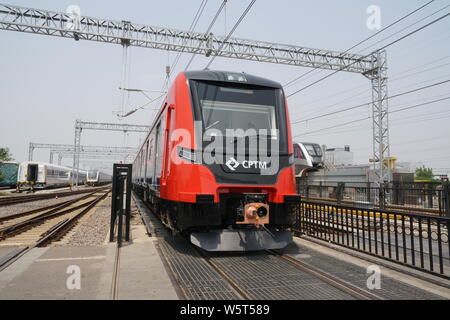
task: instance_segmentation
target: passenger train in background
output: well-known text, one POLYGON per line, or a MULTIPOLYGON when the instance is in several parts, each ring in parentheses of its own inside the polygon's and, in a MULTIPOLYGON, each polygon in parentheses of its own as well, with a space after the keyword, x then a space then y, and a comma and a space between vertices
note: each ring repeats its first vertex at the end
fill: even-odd
POLYGON ((88 170, 87 173, 86 180, 86 184, 90 186, 95 186, 107 184, 112 182, 112 176, 109 174, 96 170, 88 170))
POLYGON ((301 177, 303 173, 313 168, 313 160, 302 143, 295 143, 294 141, 293 148, 294 154, 295 176, 297 177, 301 177))
POLYGON ((304 142, 300 143, 303 145, 306 150, 306 151, 311 158, 314 169, 318 169, 323 168, 324 164, 324 157, 322 149, 320 145, 316 143, 304 142))
POLYGON ((168 228, 187 235, 192 243, 208 251, 238 251, 282 248, 292 241, 291 229, 295 216, 295 209, 299 199, 295 188, 293 146, 287 104, 284 92, 280 84, 271 80, 242 73, 203 70, 183 72, 176 77, 133 164, 133 188, 150 206, 168 228), (276 150, 270 151, 271 160, 267 162, 250 158, 249 136, 239 137, 227 135, 227 129, 251 129, 266 129, 266 134, 257 134, 259 152, 268 151, 269 147, 276 150), (218 160, 211 163, 202 160, 213 140, 219 145, 211 155, 218 160), (232 150, 231 157, 228 151, 227 146, 232 150), (239 148, 243 141, 245 147, 239 148), (268 175, 267 170, 274 170, 268 175), (205 134, 207 139, 201 139, 205 134))
MULTIPOLYGON (((22 162, 19 166, 17 176, 17 188, 19 191, 25 189, 42 189, 46 188, 70 186, 72 183, 72 168, 65 167, 47 163, 39 162, 22 162)), ((78 176, 78 185, 86 184, 93 185, 105 184, 111 182, 112 178, 111 175, 100 173, 96 171, 88 172, 80 169, 78 176)))

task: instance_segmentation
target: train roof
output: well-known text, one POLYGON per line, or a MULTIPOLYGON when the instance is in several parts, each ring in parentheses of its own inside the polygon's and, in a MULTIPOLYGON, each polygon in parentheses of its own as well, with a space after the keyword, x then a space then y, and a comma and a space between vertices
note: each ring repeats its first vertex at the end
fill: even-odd
MULTIPOLYGON (((25 161, 20 163, 20 166, 31 164, 46 165, 44 166, 60 169, 72 171, 73 169, 69 167, 62 166, 49 163, 36 161, 25 161)), ((86 170, 81 170, 80 168, 79 172, 87 173, 86 172, 86 170)))
POLYGON ((187 79, 213 81, 225 82, 254 85, 276 88, 282 88, 281 84, 275 81, 265 78, 244 73, 234 72, 229 71, 207 70, 200 70, 196 71, 185 71, 184 73, 187 79))

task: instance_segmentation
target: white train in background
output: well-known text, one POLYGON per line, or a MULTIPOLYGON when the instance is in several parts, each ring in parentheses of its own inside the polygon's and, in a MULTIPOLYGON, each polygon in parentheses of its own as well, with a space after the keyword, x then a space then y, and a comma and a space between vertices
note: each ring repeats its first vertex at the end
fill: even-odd
MULTIPOLYGON (((42 162, 30 162, 28 161, 20 163, 18 170, 17 187, 18 190, 25 189, 42 189, 46 188, 70 186, 72 183, 72 168, 65 167, 42 162)), ((78 185, 88 184, 91 185, 97 185, 111 182, 112 176, 93 170, 89 172, 88 171, 80 170, 78 174, 78 185)))
POLYGON ((109 174, 96 170, 90 170, 88 171, 87 172, 87 177, 86 184, 89 185, 93 186, 106 184, 111 182, 113 177, 109 174))
POLYGON ((301 177, 304 171, 313 168, 313 159, 309 154, 306 148, 302 143, 297 143, 295 141, 293 146, 294 154, 295 176, 300 177, 301 177))

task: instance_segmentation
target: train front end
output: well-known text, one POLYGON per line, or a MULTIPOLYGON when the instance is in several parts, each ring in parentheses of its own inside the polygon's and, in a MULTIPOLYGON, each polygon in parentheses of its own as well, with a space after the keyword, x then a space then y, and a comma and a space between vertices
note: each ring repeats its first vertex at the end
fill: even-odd
POLYGON ((286 100, 281 85, 270 80, 244 74, 212 71, 184 72, 178 79, 177 98, 173 114, 168 114, 167 127, 172 134, 169 142, 171 155, 164 166, 168 172, 162 176, 160 183, 161 198, 171 199, 165 202, 161 217, 169 226, 189 234, 192 243, 208 251, 239 251, 283 248, 292 241, 291 227, 294 221, 299 198, 295 188, 293 148, 286 100), (192 121, 186 116, 180 117, 179 109, 182 104, 190 106, 192 121), (171 129, 172 125, 182 130, 174 133, 171 129))
POLYGON ((25 189, 23 190, 32 189, 30 190, 44 188, 46 184, 46 179, 45 166, 40 163, 36 162, 21 162, 18 168, 17 179, 17 188, 19 191, 25 189))

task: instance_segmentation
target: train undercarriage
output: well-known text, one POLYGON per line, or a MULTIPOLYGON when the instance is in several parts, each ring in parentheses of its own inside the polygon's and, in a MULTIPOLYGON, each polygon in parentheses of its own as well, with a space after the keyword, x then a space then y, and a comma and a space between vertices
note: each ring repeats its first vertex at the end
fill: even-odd
POLYGON ((291 229, 297 210, 298 199, 286 196, 285 203, 271 203, 267 201, 267 195, 258 193, 232 193, 222 194, 219 203, 214 203, 213 195, 197 195, 197 203, 177 202, 161 199, 156 191, 142 185, 134 184, 133 189, 151 208, 158 216, 165 226, 175 233, 182 233, 188 236, 192 244, 208 251, 248 251, 270 249, 279 249, 283 248, 292 241, 292 233, 291 229))

